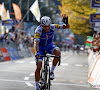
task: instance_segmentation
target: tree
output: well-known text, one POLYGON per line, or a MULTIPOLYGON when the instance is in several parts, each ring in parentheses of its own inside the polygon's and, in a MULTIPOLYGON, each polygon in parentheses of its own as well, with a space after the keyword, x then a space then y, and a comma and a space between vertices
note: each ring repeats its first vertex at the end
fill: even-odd
POLYGON ((90 14, 96 13, 97 10, 95 9, 91 9, 90 6, 91 1, 90 3, 91 0, 60 0, 62 4, 62 6, 59 6, 60 11, 61 9, 61 14, 67 14, 69 19, 70 27, 70 28, 75 34, 82 35, 88 35, 93 31, 90 27, 89 18, 90 14))

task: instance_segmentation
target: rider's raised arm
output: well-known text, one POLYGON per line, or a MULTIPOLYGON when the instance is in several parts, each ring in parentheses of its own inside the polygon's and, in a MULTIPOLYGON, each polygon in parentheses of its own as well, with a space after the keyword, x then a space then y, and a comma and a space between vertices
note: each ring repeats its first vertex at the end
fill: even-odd
POLYGON ((56 29, 63 29, 70 28, 70 26, 68 22, 68 15, 67 17, 65 13, 64 15, 61 16, 63 17, 62 20, 64 24, 60 25, 56 24, 52 24, 51 27, 53 30, 56 29))
POLYGON ((63 25, 53 24, 51 24, 51 28, 52 30, 59 29, 63 29, 63 25))
POLYGON ((65 24, 60 25, 56 24, 51 24, 51 28, 52 30, 59 29, 63 29, 70 28, 70 25, 68 23, 67 25, 65 24))
POLYGON ((64 22, 63 29, 70 28, 70 26, 68 22, 68 16, 65 14, 61 16, 63 17, 62 20, 64 22))
POLYGON ((68 24, 66 25, 65 23, 63 26, 63 29, 70 28, 70 25, 68 24))

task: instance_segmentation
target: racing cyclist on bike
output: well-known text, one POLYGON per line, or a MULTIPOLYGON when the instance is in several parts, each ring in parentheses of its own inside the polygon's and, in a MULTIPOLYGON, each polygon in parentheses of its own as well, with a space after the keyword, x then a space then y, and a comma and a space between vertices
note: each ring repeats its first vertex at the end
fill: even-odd
MULTIPOLYGON (((65 15, 63 15, 63 22, 66 24, 61 25, 55 24, 51 24, 51 20, 50 17, 46 16, 43 16, 41 19, 41 24, 37 27, 35 31, 34 42, 34 46, 36 53, 35 58, 36 56, 36 61, 38 58, 38 61, 35 73, 35 78, 36 90, 39 90, 39 83, 40 75, 40 71, 42 67, 42 63, 43 57, 40 57, 40 55, 44 55, 44 51, 46 50, 49 54, 54 54, 55 56, 59 56, 61 55, 61 51, 60 50, 57 46, 53 45, 52 41, 54 34, 54 30, 57 29, 65 29, 70 27, 68 23, 68 17, 65 15)), ((54 70, 59 60, 58 58, 54 58, 52 65, 51 70, 50 78, 53 79, 54 79, 54 70)))

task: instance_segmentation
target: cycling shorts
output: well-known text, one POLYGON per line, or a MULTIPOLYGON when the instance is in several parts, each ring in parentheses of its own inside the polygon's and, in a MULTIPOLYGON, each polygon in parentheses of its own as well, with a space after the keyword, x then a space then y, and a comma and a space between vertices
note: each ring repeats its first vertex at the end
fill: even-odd
MULTIPOLYGON (((39 44, 39 52, 38 52, 40 55, 44 55, 44 52, 46 49, 47 53, 52 54, 53 54, 53 50, 56 48, 58 48, 56 45, 50 44, 47 46, 40 46, 39 44)), ((37 60, 39 61, 43 61, 43 57, 41 57, 37 60)), ((36 57, 35 60, 37 61, 36 57)), ((36 52, 36 54, 37 54, 37 53, 36 52)))

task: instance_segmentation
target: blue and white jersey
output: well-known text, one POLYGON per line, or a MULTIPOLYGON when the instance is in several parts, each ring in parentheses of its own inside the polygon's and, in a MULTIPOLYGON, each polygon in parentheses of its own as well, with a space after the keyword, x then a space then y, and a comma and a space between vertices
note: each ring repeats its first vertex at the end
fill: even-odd
POLYGON ((35 32, 34 40, 39 41, 39 45, 42 46, 46 46, 52 43, 52 42, 54 35, 54 30, 57 29, 63 29, 63 25, 53 24, 52 25, 51 23, 49 32, 45 32, 40 24, 36 29, 35 32))

